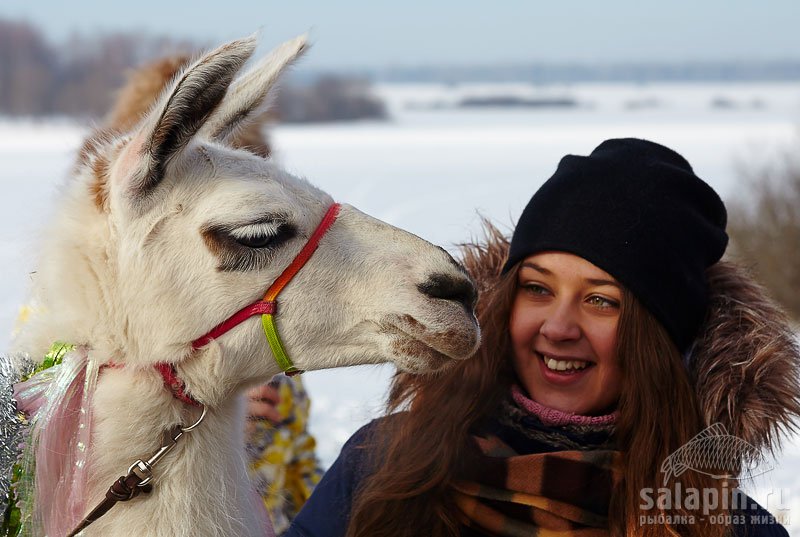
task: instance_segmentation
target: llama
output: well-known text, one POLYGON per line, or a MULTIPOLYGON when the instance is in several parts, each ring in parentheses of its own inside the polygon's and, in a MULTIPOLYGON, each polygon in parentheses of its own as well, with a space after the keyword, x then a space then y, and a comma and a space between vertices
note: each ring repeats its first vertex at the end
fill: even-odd
MULTIPOLYGON (((305 36, 280 45, 267 59, 237 79, 237 74, 255 50, 254 38, 230 42, 199 58, 181 73, 130 133, 97 132, 83 147, 74 174, 63 191, 34 281, 32 315, 15 342, 17 352, 41 357, 54 340, 77 344, 70 363, 83 363, 83 375, 97 379, 91 394, 91 438, 88 450, 83 508, 74 521, 52 521, 46 512, 37 512, 47 535, 68 532, 105 494, 107 489, 136 460, 156 452, 164 432, 196 421, 200 410, 175 397, 153 365, 166 363, 180 380, 180 393, 204 405, 205 420, 175 446, 154 471, 153 491, 118 505, 80 534, 87 536, 265 536, 272 532, 249 487, 243 452, 243 399, 237 395, 249 385, 265 381, 289 366, 267 342, 261 323, 251 317, 219 337, 195 341, 247 305, 255 303, 293 260, 333 205, 330 196, 266 159, 232 147, 227 141, 268 106, 278 78, 307 48, 305 36)), ((479 330, 474 316, 475 288, 465 272, 444 250, 343 204, 314 254, 281 293, 274 319, 284 349, 298 371, 391 361, 401 370, 425 374, 471 356, 479 342, 479 330)))

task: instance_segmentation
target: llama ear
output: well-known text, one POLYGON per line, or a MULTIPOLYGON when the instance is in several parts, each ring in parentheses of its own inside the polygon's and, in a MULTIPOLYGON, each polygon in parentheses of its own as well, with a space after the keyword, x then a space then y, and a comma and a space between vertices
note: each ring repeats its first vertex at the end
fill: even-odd
POLYGON ((253 69, 238 79, 231 87, 224 101, 214 112, 201 130, 201 136, 225 143, 234 136, 240 128, 246 126, 248 122, 256 118, 270 106, 278 80, 287 70, 309 47, 307 34, 303 34, 278 46, 253 69))
POLYGON ((150 113, 131 143, 131 148, 139 157, 130 187, 131 193, 138 197, 148 194, 163 178, 166 166, 170 159, 188 144, 222 101, 233 79, 252 54, 256 45, 255 36, 228 43, 206 54, 185 70, 173 83, 171 91, 167 91, 150 113))

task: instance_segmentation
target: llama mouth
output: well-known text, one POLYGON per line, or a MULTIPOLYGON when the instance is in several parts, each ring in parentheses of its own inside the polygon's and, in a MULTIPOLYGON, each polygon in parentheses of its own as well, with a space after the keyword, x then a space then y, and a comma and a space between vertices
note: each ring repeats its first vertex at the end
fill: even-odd
POLYGON ((393 324, 382 326, 381 332, 387 335, 391 338, 390 348, 397 366, 405 371, 413 373, 421 373, 439 370, 457 360, 441 351, 430 343, 419 337, 393 324))
POLYGON ((472 327, 458 324, 449 326, 439 326, 444 323, 439 322, 435 329, 418 320, 411 315, 405 314, 390 317, 380 324, 386 332, 398 336, 416 348, 416 352, 420 352, 427 348, 426 354, 435 354, 450 360, 463 360, 473 355, 480 341, 480 330, 474 317, 472 327))
POLYGON ((399 368, 411 373, 422 373, 436 371, 444 368, 455 360, 438 351, 421 340, 408 337, 399 337, 393 340, 391 347, 395 355, 395 363, 399 368))

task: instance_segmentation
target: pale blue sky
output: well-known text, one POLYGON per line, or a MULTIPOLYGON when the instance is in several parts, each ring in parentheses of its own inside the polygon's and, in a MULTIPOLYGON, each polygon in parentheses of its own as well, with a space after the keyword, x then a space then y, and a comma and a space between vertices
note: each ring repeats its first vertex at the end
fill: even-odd
POLYGON ((189 37, 213 43, 261 30, 265 47, 310 29, 315 48, 303 63, 307 67, 347 68, 452 64, 464 65, 503 62, 552 61, 658 61, 764 59, 800 59, 800 2, 796 0, 552 0, 448 1, 398 0, 392 2, 331 0, 265 1, 232 0, 202 1, 137 0, 117 3, 95 0, 67 2, 52 0, 1 1, 0 17, 29 20, 57 40, 76 30, 87 32, 121 30, 189 37))

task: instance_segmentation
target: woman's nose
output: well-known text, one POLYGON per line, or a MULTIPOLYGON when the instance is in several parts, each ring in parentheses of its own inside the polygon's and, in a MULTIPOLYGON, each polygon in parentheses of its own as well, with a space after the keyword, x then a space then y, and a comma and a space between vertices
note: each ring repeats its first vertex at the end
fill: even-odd
POLYGON ((550 341, 568 341, 580 339, 581 332, 574 309, 566 304, 556 304, 542 324, 539 332, 550 341))

